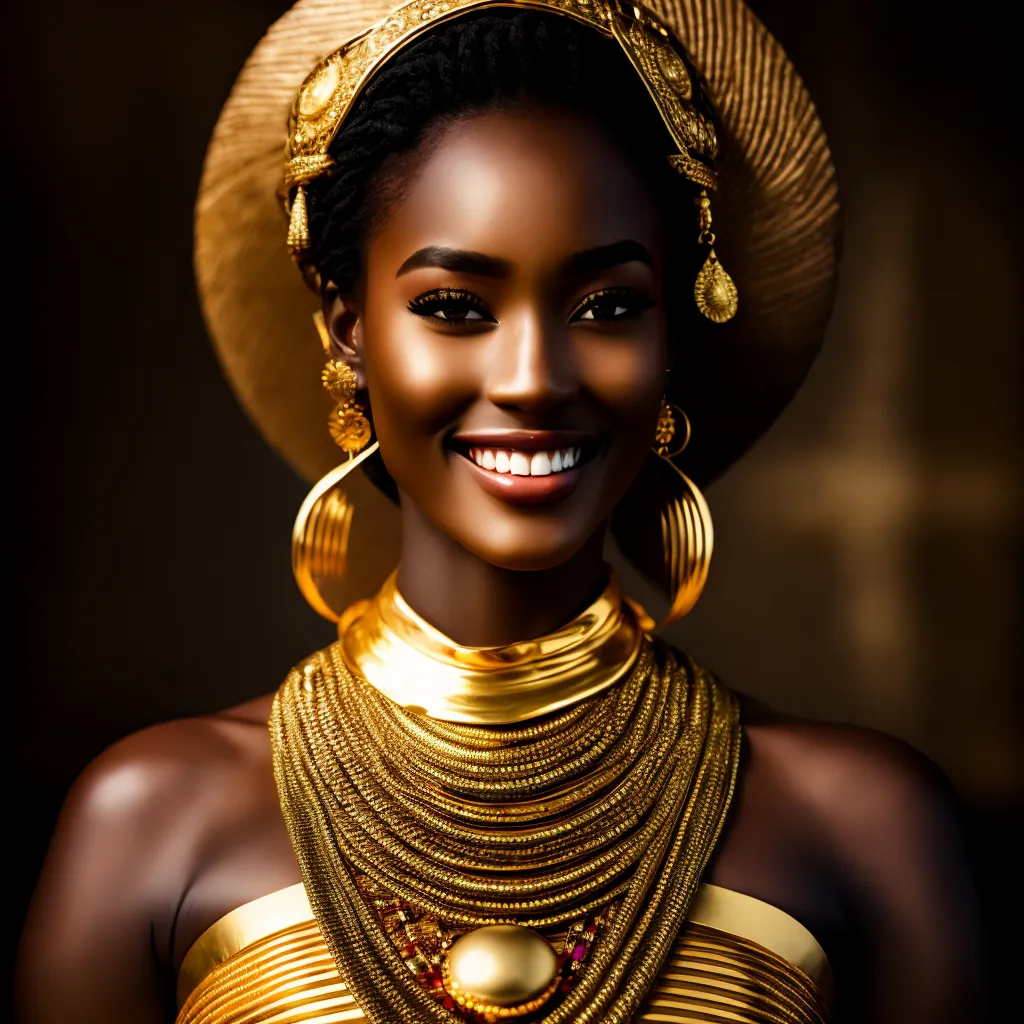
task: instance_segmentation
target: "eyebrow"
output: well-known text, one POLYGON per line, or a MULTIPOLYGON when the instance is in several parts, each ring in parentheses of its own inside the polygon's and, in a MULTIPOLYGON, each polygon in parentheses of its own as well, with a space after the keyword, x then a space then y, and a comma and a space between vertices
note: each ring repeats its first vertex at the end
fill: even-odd
POLYGON ((614 243, 589 249, 575 254, 565 261, 564 268, 567 275, 574 277, 591 276, 601 271, 626 263, 636 261, 641 262, 654 269, 653 257, 646 247, 634 240, 623 240, 614 243))
POLYGON ((497 278, 508 276, 510 265, 508 261, 480 253, 441 246, 427 246, 416 251, 403 263, 396 273, 396 278, 415 269, 432 267, 460 273, 497 278))
MULTIPOLYGON (((419 268, 437 268, 459 273, 496 278, 508 277, 511 267, 510 261, 480 253, 443 246, 427 246, 416 251, 397 269, 396 278, 419 268)), ((563 271, 570 277, 586 277, 628 262, 639 261, 653 268, 655 263, 648 249, 637 241, 628 239, 582 251, 571 256, 563 264, 563 271)))

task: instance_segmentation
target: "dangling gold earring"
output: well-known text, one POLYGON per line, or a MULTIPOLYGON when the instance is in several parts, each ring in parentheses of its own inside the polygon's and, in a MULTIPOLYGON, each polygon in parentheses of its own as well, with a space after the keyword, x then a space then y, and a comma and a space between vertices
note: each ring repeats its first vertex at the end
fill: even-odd
POLYGON ((357 374, 348 364, 330 358, 330 339, 322 316, 319 312, 313 316, 328 359, 321 376, 322 384, 337 404, 328 421, 328 429, 334 442, 348 455, 347 460, 319 480, 304 500, 294 523, 292 541, 292 568, 299 589, 313 609, 330 621, 337 622, 341 616, 325 600, 316 581, 344 576, 347 567, 348 543, 354 509, 352 502, 339 485, 354 470, 378 450, 377 441, 361 452, 371 438, 372 430, 361 405, 355 401, 357 374))
POLYGON ((699 210, 699 227, 698 244, 709 246, 709 254, 696 279, 694 293, 696 304, 700 312, 707 318, 716 323, 726 322, 734 316, 738 307, 738 292, 733 280, 720 264, 714 249, 715 235, 711 229, 712 222, 711 205, 706 189, 702 189, 698 202, 699 210))
POLYGON ((321 374, 321 383, 337 404, 328 420, 328 430, 334 443, 352 457, 368 443, 372 434, 369 422, 362 407, 355 399, 358 378, 356 372, 345 362, 331 357, 331 339, 322 314, 319 310, 313 317, 321 342, 328 360, 321 374))
POLYGON ((658 628, 684 617, 695 605, 707 580, 713 548, 713 527, 710 512, 703 495, 694 483, 676 467, 672 459, 685 449, 690 440, 691 428, 686 414, 663 397, 657 425, 653 450, 658 457, 658 464, 667 476, 668 487, 660 512, 661 536, 666 578, 670 588, 671 606, 658 628))

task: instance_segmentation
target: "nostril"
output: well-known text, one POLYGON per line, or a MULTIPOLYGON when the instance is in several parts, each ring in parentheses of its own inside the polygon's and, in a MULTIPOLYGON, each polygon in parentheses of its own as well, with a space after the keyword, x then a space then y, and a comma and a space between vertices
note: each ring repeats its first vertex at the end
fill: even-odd
POLYGON ((493 386, 488 389, 488 398, 494 405, 507 409, 536 414, 546 412, 573 402, 579 394, 579 389, 575 382, 549 382, 542 385, 535 382, 519 382, 493 386))

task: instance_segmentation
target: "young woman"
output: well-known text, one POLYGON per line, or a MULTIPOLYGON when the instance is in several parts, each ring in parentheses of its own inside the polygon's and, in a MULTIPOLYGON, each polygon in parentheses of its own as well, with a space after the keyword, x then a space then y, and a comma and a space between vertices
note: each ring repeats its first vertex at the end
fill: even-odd
POLYGON ((30 1022, 455 1021, 967 1021, 978 1016, 977 928, 963 853, 944 781, 917 753, 870 731, 784 720, 738 696, 655 636, 646 611, 622 596, 603 556, 609 527, 629 559, 668 590, 673 617, 693 606, 707 573, 712 527, 697 481, 719 474, 769 424, 798 386, 820 342, 836 269, 837 210, 832 169, 814 110, 779 47, 738 0, 661 2, 654 11, 582 0, 416 0, 402 8, 304 0, 273 28, 247 66, 216 131, 199 205, 198 264, 212 330, 242 398, 270 440, 311 477, 330 469, 300 511, 294 542, 296 577, 317 611, 339 620, 339 642, 303 661, 276 692, 219 715, 171 723, 128 737, 89 767, 67 801, 29 917, 20 962, 20 1018, 30 1022), (331 587, 361 556, 348 531, 375 499, 357 480, 359 467, 400 504, 401 561, 374 599, 345 606, 331 587), (318 372, 315 334, 285 278, 285 228, 271 204, 281 180, 278 102, 293 102, 283 182, 289 250, 315 293, 326 366, 318 372), (328 428, 315 398, 321 377, 332 399, 328 428))

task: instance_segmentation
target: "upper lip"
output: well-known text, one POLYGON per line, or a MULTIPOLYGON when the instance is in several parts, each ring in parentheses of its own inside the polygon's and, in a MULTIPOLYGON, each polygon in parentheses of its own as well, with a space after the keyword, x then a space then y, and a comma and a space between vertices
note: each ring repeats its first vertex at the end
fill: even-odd
POLYGON ((597 440, 597 435, 593 432, 573 430, 545 430, 495 429, 462 431, 453 434, 451 440, 461 446, 509 450, 549 450, 586 445, 597 440))

